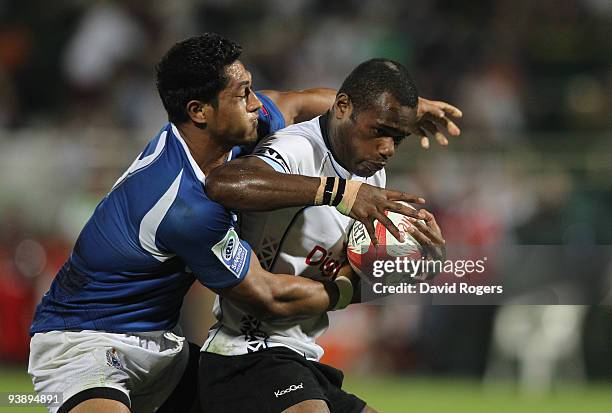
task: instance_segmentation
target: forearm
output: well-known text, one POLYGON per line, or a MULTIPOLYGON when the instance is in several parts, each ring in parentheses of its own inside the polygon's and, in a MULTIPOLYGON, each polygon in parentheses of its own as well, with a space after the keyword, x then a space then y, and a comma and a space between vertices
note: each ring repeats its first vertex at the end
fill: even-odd
POLYGON ((337 303, 339 295, 338 287, 331 281, 318 282, 306 278, 287 275, 273 275, 268 275, 275 278, 270 282, 271 290, 271 299, 264 318, 281 318, 305 316, 313 316, 321 314, 329 310, 337 303))
POLYGON ((264 211, 292 207, 313 205, 321 180, 318 178, 278 173, 270 168, 262 161, 252 157, 234 160, 229 164, 217 168, 207 177, 206 186, 207 195, 214 201, 219 203, 229 209, 244 211, 264 211), (256 161, 262 162, 259 168, 256 161))
MULTIPOLYGON (((241 307, 247 312, 259 319, 268 319, 318 315, 337 306, 340 298, 341 289, 335 282, 327 281, 320 282, 298 276, 282 274, 273 274, 263 269, 252 251, 248 275, 239 284, 217 291, 221 295, 241 307)), ((344 291, 342 304, 348 293, 344 291)))

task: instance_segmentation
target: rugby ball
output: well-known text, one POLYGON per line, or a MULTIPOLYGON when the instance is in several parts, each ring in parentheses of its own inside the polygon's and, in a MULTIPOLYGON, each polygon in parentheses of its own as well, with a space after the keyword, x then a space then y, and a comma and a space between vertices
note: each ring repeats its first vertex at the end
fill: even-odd
MULTIPOLYGON (((348 237, 347 254, 348 261, 355 272, 362 278, 371 279, 371 269, 374 261, 381 260, 386 260, 395 261, 397 257, 403 258, 405 257, 410 260, 419 260, 423 255, 423 249, 417 240, 412 237, 407 229, 412 225, 406 216, 398 213, 387 211, 386 215, 398 228, 404 236, 404 241, 400 242, 378 221, 374 221, 376 236, 380 245, 375 247, 364 225, 357 220, 352 227, 348 237)), ((414 209, 411 205, 401 202, 410 208, 414 209)))

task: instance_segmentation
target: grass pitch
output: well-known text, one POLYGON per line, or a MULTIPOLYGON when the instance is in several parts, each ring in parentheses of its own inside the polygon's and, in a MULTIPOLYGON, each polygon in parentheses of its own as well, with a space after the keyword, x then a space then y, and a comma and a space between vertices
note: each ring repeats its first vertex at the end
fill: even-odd
MULTIPOLYGON (((512 385, 499 383, 488 385, 467 381, 396 377, 376 377, 348 376, 345 381, 345 388, 365 400, 382 413, 436 413, 441 412, 464 413, 549 413, 612 413, 612 383, 584 386, 573 386, 565 385, 557 387, 553 393, 543 396, 527 396, 519 394, 512 385)), ((31 381, 24 368, 0 368, 0 390, 6 400, 6 392, 32 392, 31 381)), ((0 405, 0 412, 14 413, 45 412, 43 407, 7 407, 3 401, 0 405)))

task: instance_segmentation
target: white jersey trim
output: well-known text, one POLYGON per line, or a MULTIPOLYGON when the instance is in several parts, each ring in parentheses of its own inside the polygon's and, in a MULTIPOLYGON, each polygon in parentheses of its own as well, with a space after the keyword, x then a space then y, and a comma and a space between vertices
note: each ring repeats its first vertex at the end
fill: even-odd
POLYGON ((160 251, 156 244, 156 232, 166 214, 177 197, 183 172, 183 168, 181 170, 171 185, 166 192, 143 218, 140 225, 139 232, 139 239, 141 246, 157 260, 163 262, 175 256, 175 254, 171 254, 160 251))
POLYGON ((177 127, 172 123, 171 124, 172 130, 174 135, 181 144, 188 159, 195 174, 199 181, 205 184, 205 176, 203 172, 193 157, 186 143, 182 137, 177 127))

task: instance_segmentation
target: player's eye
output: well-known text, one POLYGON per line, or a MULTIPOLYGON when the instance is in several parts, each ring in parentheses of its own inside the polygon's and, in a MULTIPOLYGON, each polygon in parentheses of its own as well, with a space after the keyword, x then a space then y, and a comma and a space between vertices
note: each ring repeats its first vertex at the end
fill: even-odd
POLYGON ((395 145, 399 145, 405 138, 405 136, 395 136, 394 138, 393 136, 394 143, 395 145))
POLYGON ((243 93, 237 96, 241 98, 243 98, 244 99, 248 97, 250 89, 249 88, 245 88, 242 92, 243 93))
POLYGON ((374 128, 375 131, 378 136, 386 136, 387 134, 384 129, 378 128, 374 128))

